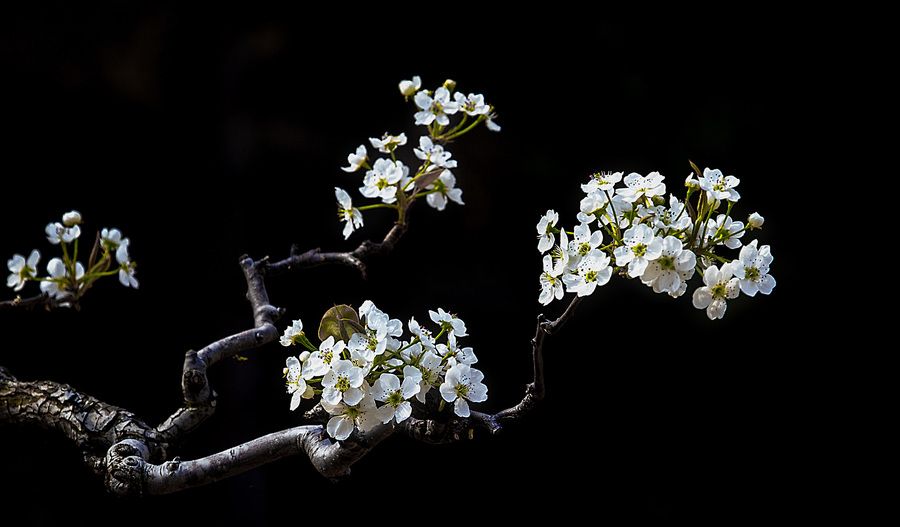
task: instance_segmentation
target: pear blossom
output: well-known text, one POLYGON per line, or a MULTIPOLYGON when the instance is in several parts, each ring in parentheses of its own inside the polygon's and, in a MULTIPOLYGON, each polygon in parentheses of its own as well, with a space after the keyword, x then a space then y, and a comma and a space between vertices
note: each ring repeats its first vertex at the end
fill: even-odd
POLYGON ((768 274, 773 257, 768 244, 757 249, 757 239, 742 247, 738 259, 734 262, 734 274, 740 281, 740 288, 743 293, 752 297, 758 292, 766 295, 770 294, 776 283, 775 278, 768 274))
POLYGON ((128 252, 128 246, 127 243, 119 245, 116 251, 116 260, 120 265, 118 273, 118 277, 121 284, 127 287, 131 287, 137 289, 139 285, 138 281, 135 277, 135 263, 131 261, 128 252))
POLYGON ((467 329, 464 321, 458 317, 438 307, 437 311, 429 310, 429 316, 433 322, 442 326, 442 328, 451 332, 457 337, 467 336, 467 329))
POLYGON ((451 99, 450 91, 446 87, 442 86, 436 90, 433 95, 426 91, 420 91, 414 96, 414 101, 420 110, 414 114, 415 122, 416 125, 430 125, 435 122, 441 126, 445 126, 449 124, 449 119, 448 115, 453 115, 459 110, 459 104, 451 99))
POLYGON ((460 347, 455 334, 449 333, 447 337, 447 342, 443 343, 437 344, 435 349, 438 354, 446 359, 465 364, 470 365, 477 363, 478 359, 472 347, 460 347))
POLYGON ((460 417, 469 417, 470 413, 468 401, 481 402, 487 399, 487 387, 482 383, 483 375, 481 371, 461 363, 457 363, 446 372, 444 381, 440 387, 441 396, 447 403, 453 403, 454 413, 460 417))
POLYGON ((399 423, 411 416, 412 408, 409 399, 415 396, 420 390, 420 384, 422 377, 420 370, 414 366, 408 365, 403 368, 403 377, 402 384, 397 375, 390 373, 383 373, 372 386, 371 392, 376 401, 381 401, 385 403, 378 411, 378 415, 384 424, 394 420, 399 423))
POLYGON ((749 216, 747 224, 749 228, 753 229, 757 229, 761 228, 764 222, 764 217, 758 213, 754 212, 749 216))
POLYGON ((631 173, 623 178, 623 182, 626 186, 617 188, 616 193, 630 202, 636 201, 642 197, 650 198, 664 194, 666 187, 663 181, 664 177, 658 172, 652 172, 646 176, 635 173, 631 173))
MULTIPOLYGON (((416 394, 416 399, 423 403, 426 402, 426 395, 432 386, 439 382, 443 366, 441 357, 429 350, 417 355, 418 359, 415 364, 420 372, 420 377, 419 390, 416 394)), ((417 349, 422 350, 420 343, 417 349)))
POLYGON ((348 167, 341 167, 344 172, 355 172, 362 166, 363 166, 367 159, 367 148, 362 144, 357 147, 355 152, 348 155, 348 167))
POLYGON ((364 383, 364 374, 362 369, 355 365, 350 360, 342 359, 332 359, 331 368, 324 376, 321 382, 323 387, 322 400, 334 405, 342 401, 351 406, 356 404, 363 398, 364 393, 361 387, 364 383))
POLYGON ((339 359, 346 346, 343 341, 337 340, 332 336, 328 336, 325 340, 321 342, 317 351, 313 351, 305 362, 304 369, 304 373, 312 377, 324 376, 329 372, 334 362, 339 359))
POLYGON ((432 184, 427 187, 430 192, 426 197, 427 203, 432 207, 440 211, 444 210, 448 201, 452 201, 460 205, 464 205, 462 198, 462 189, 455 187, 456 179, 450 170, 445 169, 432 184))
POLYGON ((744 233, 744 223, 739 221, 734 221, 731 217, 724 214, 719 214, 716 219, 709 219, 707 230, 707 237, 717 244, 723 244, 730 249, 736 249, 742 246, 740 239, 744 233))
POLYGON ((433 165, 442 168, 454 168, 458 165, 456 161, 449 158, 453 155, 444 149, 442 145, 434 143, 429 136, 423 134, 420 139, 418 148, 414 148, 414 154, 420 159, 427 162, 429 166, 433 165))
POLYGON ((311 399, 314 395, 313 387, 308 385, 302 371, 303 367, 302 357, 309 357, 309 352, 305 352, 301 357, 288 357, 286 360, 286 366, 284 370, 286 379, 287 392, 292 395, 290 403, 290 410, 293 411, 298 408, 303 399, 311 399))
POLYGON ((286 328, 279 341, 282 346, 291 346, 298 343, 300 335, 303 334, 303 325, 302 320, 293 320, 292 325, 286 328))
POLYGON ((539 302, 544 305, 549 304, 554 298, 558 300, 563 298, 564 294, 564 286, 562 276, 564 265, 562 260, 554 260, 551 254, 544 254, 542 261, 542 265, 543 271, 540 277, 541 288, 541 292, 539 296, 539 302))
POLYGON ((604 252, 598 249, 594 249, 580 259, 577 273, 566 276, 572 277, 567 284, 567 291, 577 293, 577 296, 581 297, 589 295, 593 293, 597 286, 605 285, 611 278, 613 269, 609 266, 610 260, 609 256, 604 252))
POLYGON ((540 219, 536 226, 538 235, 538 249, 542 254, 552 248, 555 241, 555 237, 554 232, 556 231, 555 226, 558 220, 558 213, 551 209, 549 209, 540 219))
POLYGON ((607 173, 599 172, 591 175, 588 182, 581 184, 581 187, 584 192, 589 195, 597 191, 606 192, 613 191, 616 184, 621 181, 624 173, 622 172, 617 172, 607 173))
POLYGON ((710 320, 720 319, 724 316, 727 306, 727 300, 736 298, 740 292, 740 279, 734 276, 734 262, 724 263, 719 269, 716 265, 709 266, 703 274, 703 281, 705 285, 696 289, 693 294, 692 302, 695 308, 706 310, 707 315, 710 320))
POLYGON ((82 223, 82 215, 76 209, 71 211, 63 214, 62 222, 64 226, 68 227, 72 227, 78 224, 82 223))
POLYGON ((725 200, 733 202, 737 202, 740 198, 740 194, 735 189, 741 180, 733 176, 725 176, 721 170, 705 168, 702 176, 699 177, 699 185, 701 189, 707 192, 707 195, 710 200, 725 200))
POLYGON ((460 109, 470 116, 474 116, 485 115, 489 113, 491 108, 490 105, 485 104, 483 95, 470 93, 466 96, 459 92, 454 92, 454 99, 460 109))
MULTIPOLYGON (((48 263, 47 268, 50 280, 41 282, 40 287, 41 291, 53 297, 59 298, 65 295, 66 287, 60 287, 62 283, 65 283, 71 280, 65 265, 60 258, 54 258, 48 263)), ((76 262, 75 266, 76 280, 81 278, 84 274, 84 267, 80 262, 76 262)))
POLYGON ((406 97, 412 96, 414 94, 420 89, 422 84, 420 76, 413 76, 411 80, 402 80, 399 84, 399 89, 401 93, 406 97))
POLYGON ((627 266, 628 275, 633 278, 640 277, 644 272, 650 261, 654 260, 662 254, 662 240, 645 224, 641 223, 626 230, 623 237, 623 246, 618 247, 613 251, 617 266, 627 266))
POLYGON ((332 416, 326 424, 326 432, 333 438, 340 441, 348 439, 356 427, 363 432, 367 432, 380 423, 378 418, 375 400, 368 390, 364 389, 364 394, 358 403, 351 405, 342 400, 334 404, 330 403, 323 398, 321 402, 323 408, 332 416))
POLYGON ((369 138, 370 144, 380 152, 389 154, 393 152, 397 147, 405 145, 407 142, 407 138, 405 133, 401 133, 397 136, 386 133, 380 138, 369 138))
POLYGON ((372 169, 367 171, 363 180, 364 184, 359 190, 362 195, 369 198, 379 198, 385 203, 394 203, 396 200, 396 195, 398 191, 398 185, 402 186, 404 178, 408 176, 409 169, 400 161, 394 161, 385 158, 381 158, 375 161, 372 169))
POLYGON ((20 291, 24 286, 26 281, 34 278, 40 258, 40 252, 35 248, 29 255, 27 259, 19 254, 14 254, 12 258, 7 261, 8 269, 11 273, 8 277, 6 285, 16 291, 20 291))
POLYGON ((56 223, 49 223, 45 228, 45 232, 50 243, 55 245, 61 242, 66 243, 70 243, 81 235, 80 225, 76 224, 68 227, 56 221, 56 223))
POLYGON ((335 187, 335 193, 338 204, 338 214, 342 221, 347 222, 342 233, 346 240, 354 230, 363 226, 363 217, 360 211, 353 206, 351 198, 347 192, 339 187, 335 187))
POLYGON ((691 277, 696 263, 696 256, 693 251, 684 249, 682 241, 671 235, 663 238, 660 256, 649 263, 647 268, 641 276, 642 281, 653 288, 654 292, 667 292, 674 296, 680 296, 684 291, 686 287, 685 281, 691 277))

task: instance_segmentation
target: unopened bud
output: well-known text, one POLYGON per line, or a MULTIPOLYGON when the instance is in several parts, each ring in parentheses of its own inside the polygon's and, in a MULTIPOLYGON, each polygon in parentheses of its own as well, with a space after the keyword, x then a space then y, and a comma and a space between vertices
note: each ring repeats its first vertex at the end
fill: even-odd
POLYGON ((63 224, 67 227, 71 227, 81 223, 82 219, 81 215, 78 211, 72 210, 72 211, 65 213, 62 220, 63 224))
POLYGON ((415 76, 410 80, 404 80, 399 83, 399 88, 402 94, 406 97, 412 96, 420 89, 421 85, 421 80, 419 76, 415 76))
POLYGON ((749 216, 748 220, 748 224, 750 228, 761 228, 764 222, 764 218, 759 213, 755 212, 749 216))

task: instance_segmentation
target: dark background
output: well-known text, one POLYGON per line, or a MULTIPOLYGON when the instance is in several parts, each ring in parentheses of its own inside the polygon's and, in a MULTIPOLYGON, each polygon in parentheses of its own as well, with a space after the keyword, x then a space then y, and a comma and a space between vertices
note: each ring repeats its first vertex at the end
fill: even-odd
MULTIPOLYGON (((802 517, 837 506, 809 492, 811 482, 828 476, 818 464, 821 398, 809 385, 819 383, 807 333, 797 331, 799 249, 788 244, 792 197, 782 189, 809 161, 805 131, 822 126, 807 87, 822 76, 823 40, 798 30, 794 20, 766 17, 658 16, 655 21, 603 18, 573 10, 557 18, 538 12, 409 12, 397 19, 354 9, 323 15, 257 8, 211 10, 109 2, 98 8, 62 6, 11 13, 0 21, 3 147, 2 252, 6 258, 40 248, 42 268, 53 255, 42 228, 72 208, 83 212, 87 239, 104 226, 120 228, 131 240, 141 288, 132 291, 107 278, 84 297, 81 312, 2 312, 0 362, 20 378, 62 381, 156 423, 177 407, 183 354, 252 325, 239 256, 285 258, 291 245, 342 251, 391 227, 388 214, 367 213, 365 228, 344 242, 334 211, 333 186, 342 186, 355 195, 361 176, 339 170, 356 146, 385 132, 419 135, 396 83, 418 74, 429 89, 452 77, 461 91, 481 93, 496 107, 501 134, 480 129, 450 146, 465 204, 437 212, 421 204, 413 211, 413 226, 391 257, 371 259, 369 281, 344 268, 320 268, 267 282, 272 302, 311 327, 334 302, 358 305, 367 298, 396 318, 427 320, 427 310, 442 307, 464 318, 490 390, 483 412, 515 405, 531 377, 530 342, 539 312, 556 317, 565 304, 538 305, 540 262, 533 225, 548 208, 557 209, 565 226, 574 227, 581 182, 594 171, 662 172, 671 191, 679 194, 691 161, 742 178, 736 219, 758 211, 767 219, 759 241, 773 245, 775 293, 731 302, 724 320, 712 322, 685 297, 657 296, 639 284, 616 280, 590 297, 563 333, 546 340, 547 400, 528 418, 493 438, 478 433, 472 442, 433 448, 395 437, 354 466, 351 480, 336 486, 324 481, 303 458, 285 460, 214 485, 170 496, 124 501, 110 498, 67 443, 35 430, 0 430, 2 480, 20 483, 0 496, 4 512, 20 506, 30 510, 24 523, 79 522, 79 514, 116 512, 154 519, 171 514, 226 523, 306 521, 374 504, 378 514, 396 514, 404 506, 425 507, 428 517, 522 519, 547 510, 557 519, 678 520, 802 517)), ((184 459, 203 456, 296 423, 280 377, 287 351, 276 343, 213 368, 219 410, 180 454, 184 459)))

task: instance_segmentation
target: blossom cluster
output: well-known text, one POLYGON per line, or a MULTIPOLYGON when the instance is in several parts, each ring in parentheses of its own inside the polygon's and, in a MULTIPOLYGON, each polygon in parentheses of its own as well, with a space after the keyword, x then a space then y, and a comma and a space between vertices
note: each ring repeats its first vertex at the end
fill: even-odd
POLYGON ((365 171, 359 191, 364 198, 378 200, 376 204, 356 207, 349 192, 340 187, 335 187, 335 195, 338 205, 338 216, 344 224, 343 235, 345 239, 364 225, 363 210, 385 207, 397 209, 401 224, 406 203, 413 198, 425 197, 429 206, 442 211, 450 201, 463 205, 462 190, 456 186, 456 178, 451 169, 457 168, 457 162, 445 147, 446 143, 463 135, 483 122, 491 131, 499 131, 500 127, 494 122, 493 107, 485 103, 483 95, 471 93, 467 95, 455 90, 455 82, 448 80, 435 90, 422 89, 419 76, 399 83, 400 91, 408 100, 411 96, 417 109, 414 115, 415 125, 425 127, 425 133, 419 137, 413 152, 419 163, 415 171, 397 156, 398 149, 409 143, 405 132, 395 135, 386 133, 379 137, 369 137, 369 145, 378 152, 379 157, 371 160, 366 144, 360 144, 354 152, 348 155, 348 166, 341 168, 346 172, 365 171))
POLYGON ((51 258, 46 267, 48 276, 39 276, 38 267, 41 257, 40 250, 33 249, 27 258, 20 254, 15 254, 7 263, 10 273, 7 279, 7 286, 18 292, 23 289, 27 281, 37 281, 42 292, 52 298, 62 299, 70 295, 77 299, 100 277, 117 274, 121 284, 127 287, 138 288, 138 282, 135 276, 135 262, 131 261, 129 250, 130 241, 117 229, 103 228, 90 255, 87 266, 78 261, 82 219, 81 213, 73 210, 63 215, 61 222, 51 222, 46 225, 45 232, 48 242, 60 248, 63 256, 51 258), (113 258, 117 264, 113 266, 113 258))
POLYGON ((440 405, 451 404, 456 415, 462 417, 470 416, 469 402, 484 402, 487 398, 487 387, 482 383, 483 373, 472 366, 478 360, 472 348, 461 346, 458 339, 467 335, 466 325, 460 318, 441 309, 429 311, 430 320, 439 327, 436 334, 412 318, 406 323, 410 334, 404 338, 402 321, 390 317, 368 300, 360 306, 358 323, 338 334, 330 334, 315 347, 303 331, 302 321, 296 320, 285 330, 280 342, 285 346, 300 345, 307 348, 297 356, 288 357, 284 371, 288 393, 291 394, 290 409, 295 411, 304 399, 319 398, 319 403, 331 416, 326 426, 329 435, 338 440, 347 439, 356 428, 364 432, 379 424, 400 423, 411 416, 414 402, 424 403, 434 387, 440 397, 440 405))
POLYGON ((539 302, 545 305, 570 293, 586 297, 617 274, 639 280, 655 292, 677 297, 685 293, 688 283, 696 273, 702 276, 703 285, 693 290, 692 303, 697 309, 704 309, 711 320, 723 318, 728 302, 743 293, 748 296, 771 293, 776 281, 768 271, 773 258, 769 245, 760 245, 756 239, 745 244, 743 238, 748 231, 762 228, 764 218, 757 213, 750 214, 746 222, 735 220, 731 215, 733 205, 739 201, 738 178, 724 175, 721 170, 705 168, 702 173, 692 163, 693 171, 685 180, 686 194, 684 200, 666 192, 665 178, 657 171, 644 175, 620 172, 594 174, 580 186, 584 192, 577 215, 578 223, 571 232, 558 226, 559 214, 553 209, 548 210, 537 222, 538 248, 542 255, 539 302), (720 253, 726 250, 739 251, 735 259, 720 253))

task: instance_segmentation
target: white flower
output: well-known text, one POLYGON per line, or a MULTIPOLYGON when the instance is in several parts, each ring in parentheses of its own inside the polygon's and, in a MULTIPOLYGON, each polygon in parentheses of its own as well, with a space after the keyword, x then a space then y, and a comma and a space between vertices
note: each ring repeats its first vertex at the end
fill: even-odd
POLYGON ((378 411, 378 415, 383 423, 387 423, 393 419, 399 424, 412 414, 412 406, 408 400, 417 394, 420 390, 420 384, 422 377, 420 370, 414 366, 408 365, 403 368, 403 379, 402 384, 398 377, 391 373, 384 373, 376 380, 372 387, 371 392, 374 398, 385 403, 378 411))
POLYGON ((623 172, 606 173, 600 172, 591 175, 589 181, 581 185, 582 190, 587 194, 590 194, 596 191, 602 191, 606 192, 611 191, 618 182, 622 180, 623 172))
POLYGON ((417 323, 416 318, 411 318, 408 324, 408 327, 410 331, 421 343, 426 349, 435 349, 435 339, 431 332, 417 323))
POLYGON ((381 158, 375 161, 372 170, 367 171, 363 181, 364 185, 359 189, 362 195, 369 198, 379 198, 385 203, 392 203, 396 201, 396 195, 398 188, 402 188, 403 181, 408 174, 409 169, 400 161, 394 161, 385 158, 381 158))
POLYGON ((711 170, 706 167, 699 179, 699 185, 701 189, 706 191, 707 195, 710 200, 727 200, 733 202, 737 202, 740 197, 739 193, 735 190, 741 180, 733 176, 724 176, 720 169, 711 170))
POLYGON ((683 244, 679 239, 673 236, 666 236, 662 241, 661 255, 650 263, 640 279, 657 293, 666 292, 673 296, 680 296, 686 288, 685 280, 691 278, 696 262, 696 256, 692 251, 684 249, 683 244))
POLYGON ((662 240, 653 234, 652 230, 645 224, 639 224, 626 230, 623 237, 624 246, 617 247, 614 252, 617 266, 628 266, 628 275, 633 278, 640 277, 644 272, 650 261, 654 260, 662 254, 662 240))
POLYGON ((363 226, 363 218, 361 213, 357 208, 353 207, 351 198, 348 193, 339 187, 335 187, 335 193, 338 203, 338 214, 342 221, 347 222, 342 232, 346 240, 354 230, 363 226))
POLYGON ((776 284, 775 278, 768 274, 769 266, 773 259, 769 245, 764 245, 757 250, 757 239, 741 248, 738 260, 734 264, 734 274, 740 281, 740 288, 743 293, 753 297, 757 292, 769 295, 776 284))
POLYGON ((601 214, 609 202, 609 199, 606 193, 602 191, 592 191, 580 201, 579 208, 579 212, 576 218, 583 223, 591 223, 601 214))
POLYGON ((462 190, 455 187, 456 179, 450 170, 445 169, 433 183, 426 188, 433 191, 426 196, 427 203, 434 208, 440 211, 444 210, 448 201, 452 201, 460 205, 464 205, 461 196, 462 190))
POLYGON ((346 172, 354 172, 360 168, 367 160, 367 151, 365 145, 360 144, 355 152, 348 155, 348 162, 349 166, 340 168, 346 172))
POLYGON ((485 104, 483 95, 470 93, 468 96, 464 96, 461 92, 454 92, 454 99, 460 109, 464 111, 470 116, 487 115, 491 109, 490 105, 485 104))
MULTIPOLYGON (((426 400, 426 394, 432 386, 438 383, 442 369, 442 358, 430 350, 419 354, 419 358, 416 365, 419 370, 421 375, 420 386, 420 390, 416 393, 416 397, 419 401, 424 403, 426 400)), ((422 350, 421 345, 417 349, 422 350)))
POLYGON ((666 188, 663 176, 657 172, 652 172, 646 176, 642 176, 636 173, 631 173, 622 180, 626 186, 625 188, 617 188, 616 192, 628 201, 633 202, 637 200, 643 196, 648 198, 663 195, 666 188))
POLYGON ((592 294, 597 286, 604 285, 611 279, 613 269, 609 266, 610 260, 609 256, 604 252, 598 249, 593 249, 591 252, 581 258, 578 265, 578 270, 567 283, 567 291, 574 292, 580 297, 592 294))
POLYGON ((482 372, 465 364, 459 363, 450 368, 446 373, 444 381, 440 387, 441 396, 446 402, 454 404, 454 413, 461 417, 468 417, 470 413, 467 401, 480 402, 487 400, 487 387, 481 383, 483 376, 482 372))
POLYGON ((332 359, 331 368, 324 376, 321 383, 323 387, 322 400, 334 405, 342 401, 350 406, 357 404, 363 397, 364 393, 361 387, 364 383, 364 373, 362 369, 355 365, 350 360, 342 359, 332 359))
POLYGON ((399 84, 399 88, 401 93, 406 97, 408 97, 416 93, 421 87, 421 78, 418 76, 413 76, 411 80, 402 80, 399 84))
POLYGON ((441 307, 437 311, 429 310, 429 316, 433 322, 442 326, 442 328, 451 332, 458 337, 468 336, 466 326, 463 320, 452 314, 443 310, 441 307))
POLYGON ((49 242, 55 245, 61 243, 59 242, 69 243, 80 236, 80 226, 76 224, 70 227, 66 227, 61 223, 58 222, 54 223, 50 223, 44 228, 49 242))
POLYGON ((454 114, 458 111, 458 103, 451 101, 450 93, 448 89, 442 86, 435 91, 433 96, 425 91, 420 91, 415 95, 414 100, 420 111, 414 114, 416 125, 429 125, 435 122, 443 127, 450 123, 448 116, 454 114))
MULTIPOLYGON (((307 384, 306 379, 302 372, 303 368, 302 357, 287 357, 286 362, 285 374, 286 380, 287 392, 292 395, 290 406, 290 410, 294 411, 298 408, 302 400, 311 398, 314 394, 313 388, 307 384)), ((304 355, 308 357, 308 351, 304 355)))
POLYGON ((101 232, 101 241, 105 247, 113 251, 117 250, 121 245, 128 246, 131 241, 127 238, 123 237, 121 231, 115 228, 111 229, 104 228, 101 232))
POLYGON ((721 270, 715 264, 707 268, 703 275, 704 286, 696 289, 693 294, 692 303, 697 309, 705 309, 709 320, 721 319, 724 315, 727 305, 727 300, 735 298, 740 294, 740 280, 734 276, 734 269, 733 262, 722 264, 721 270))
POLYGON ((294 337, 303 333, 303 324, 301 320, 293 320, 292 325, 286 329, 280 339, 280 344, 284 346, 291 346, 296 344, 297 342, 294 337))
POLYGON ((326 429, 329 435, 337 440, 346 440, 352 433, 356 426, 364 433, 380 423, 374 398, 369 394, 365 383, 363 383, 363 396, 357 404, 350 405, 343 401, 333 404, 329 403, 323 399, 321 403, 323 408, 332 416, 326 425, 326 429))
POLYGON ((536 226, 538 237, 538 250, 543 253, 552 248, 555 241, 554 231, 556 230, 555 225, 558 220, 558 213, 551 209, 550 208, 540 219, 536 226))
POLYGON ((38 250, 34 249, 26 260, 21 254, 14 254, 12 258, 7 261, 8 269, 11 273, 8 277, 7 282, 7 286, 14 289, 14 291, 20 291, 24 286, 26 281, 34 277, 36 273, 37 265, 40 259, 40 254, 38 250))
MULTIPOLYGON (((48 264, 47 268, 49 276, 52 280, 48 281, 42 281, 39 288, 44 292, 53 297, 59 298, 65 294, 65 289, 60 289, 60 283, 71 279, 67 272, 65 264, 60 258, 53 258, 48 264)), ((76 262, 75 270, 76 274, 75 279, 80 279, 84 273, 84 268, 81 263, 76 262)))
POLYGON ((563 259, 554 260, 551 254, 544 254, 542 261, 543 272, 540 277, 541 288, 541 292, 539 296, 539 302, 544 305, 549 304, 554 298, 558 300, 564 296, 564 290, 563 281, 561 277, 565 265, 563 259))
POLYGON ((740 240, 744 233, 744 224, 739 221, 735 221, 730 217, 724 214, 719 214, 715 220, 710 219, 708 223, 708 236, 718 244, 722 244, 731 249, 738 249, 742 244, 740 240))
POLYGON ((391 153, 399 146, 405 145, 407 142, 407 138, 404 132, 396 136, 385 133, 381 138, 368 138, 373 147, 384 153, 391 153))
POLYGON ((441 168, 454 168, 458 165, 456 161, 449 158, 453 155, 445 150, 441 144, 434 144, 429 136, 420 136, 419 148, 414 148, 415 155, 420 159, 441 168))
POLYGON ((339 359, 346 345, 343 341, 335 341, 334 337, 330 335, 325 340, 321 342, 317 351, 312 352, 305 362, 304 368, 304 372, 309 378, 323 376, 327 374, 335 360, 339 359))
POLYGON ((574 237, 571 246, 570 251, 574 257, 579 258, 584 257, 591 253, 594 249, 598 248, 602 242, 603 238, 602 231, 596 230, 592 232, 588 223, 582 223, 574 228, 574 237))
POLYGON ((459 347, 457 341, 456 335, 453 333, 448 334, 446 345, 443 343, 436 345, 436 352, 440 355, 447 358, 448 362, 452 361, 464 364, 471 365, 479 362, 472 347, 459 347))
POLYGON ((688 231, 692 225, 692 220, 686 209, 685 204, 674 195, 670 195, 668 208, 662 205, 652 208, 652 212, 655 217, 655 228, 669 232, 680 231, 688 231))

